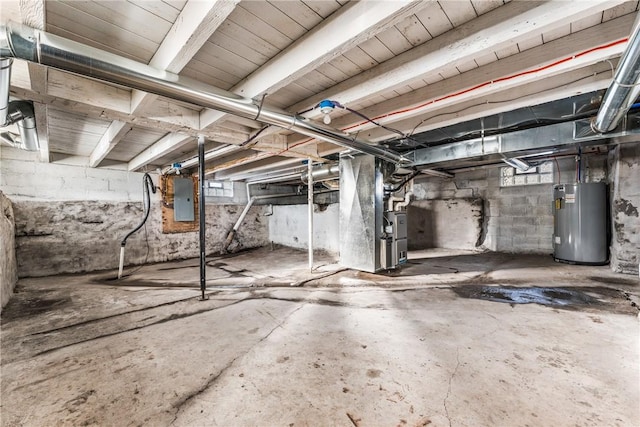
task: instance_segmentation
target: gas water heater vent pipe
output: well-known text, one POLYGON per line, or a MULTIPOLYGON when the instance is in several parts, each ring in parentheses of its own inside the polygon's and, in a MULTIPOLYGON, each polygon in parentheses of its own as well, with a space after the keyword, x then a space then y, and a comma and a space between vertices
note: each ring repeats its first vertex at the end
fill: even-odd
POLYGON ((143 220, 132 230, 125 236, 121 242, 120 257, 119 264, 118 279, 122 278, 124 263, 125 246, 128 238, 142 228, 149 216, 150 210, 150 196, 149 189, 155 194, 156 192, 156 188, 149 174, 145 173, 143 176, 143 193, 144 215, 143 220))

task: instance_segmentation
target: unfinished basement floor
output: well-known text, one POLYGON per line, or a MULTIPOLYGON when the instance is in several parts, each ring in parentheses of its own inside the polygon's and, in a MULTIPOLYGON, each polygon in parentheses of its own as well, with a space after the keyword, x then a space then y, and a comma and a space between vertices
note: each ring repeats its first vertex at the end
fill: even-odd
POLYGON ((637 304, 640 284, 637 277, 613 274, 608 268, 555 264, 550 257, 443 251, 414 252, 409 263, 400 272, 376 275, 343 270, 329 256, 316 259, 316 271, 307 273, 306 253, 285 248, 263 249, 208 259, 208 301, 198 301, 198 260, 147 265, 118 282, 114 272, 21 280, 10 303, 1 314, 2 426, 108 425, 113 426, 317 426, 640 426, 640 341, 637 304))

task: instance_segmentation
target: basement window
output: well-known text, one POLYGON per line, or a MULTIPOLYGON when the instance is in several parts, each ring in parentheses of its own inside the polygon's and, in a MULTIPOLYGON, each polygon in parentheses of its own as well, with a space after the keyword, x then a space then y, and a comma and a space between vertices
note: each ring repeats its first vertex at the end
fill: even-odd
POLYGON ((519 186, 541 184, 553 184, 553 166, 552 162, 546 162, 531 168, 526 171, 523 171, 513 167, 502 167, 500 173, 500 186, 503 187, 519 186))
POLYGON ((229 181, 223 181, 211 180, 207 182, 207 190, 206 195, 214 197, 224 197, 233 198, 233 182, 229 181))

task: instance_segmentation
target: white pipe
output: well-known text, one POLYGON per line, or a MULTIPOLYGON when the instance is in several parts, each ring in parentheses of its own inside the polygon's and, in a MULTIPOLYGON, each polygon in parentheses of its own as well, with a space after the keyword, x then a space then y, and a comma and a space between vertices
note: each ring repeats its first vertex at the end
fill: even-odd
POLYGON ((388 211, 394 211, 394 203, 403 201, 404 199, 403 197, 399 197, 391 195, 390 194, 388 201, 388 211))
POLYGON ((121 246, 120 253, 119 270, 118 275, 118 279, 121 279, 123 273, 124 261, 125 247, 123 246, 121 246))
POLYGON ((313 167, 311 157, 308 160, 308 170, 307 174, 308 184, 308 253, 309 271, 312 272, 313 270, 313 249, 314 245, 313 238, 313 201, 314 193, 313 188, 314 182, 313 171, 313 167))
POLYGON ((412 197, 414 193, 414 189, 413 185, 414 181, 413 179, 409 181, 407 190, 405 194, 404 201, 401 202, 396 205, 396 209, 399 210, 408 206, 409 205, 411 201, 411 197, 412 197))

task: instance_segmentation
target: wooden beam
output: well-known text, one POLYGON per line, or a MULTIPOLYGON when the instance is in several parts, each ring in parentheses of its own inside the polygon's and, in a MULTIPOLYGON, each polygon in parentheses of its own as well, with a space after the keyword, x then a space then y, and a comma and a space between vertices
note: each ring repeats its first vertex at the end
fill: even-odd
POLYGON ((97 167, 102 161, 125 136, 133 127, 128 123, 115 120, 109 126, 92 152, 89 157, 89 167, 97 167))
POLYGON ((194 142, 194 137, 190 135, 181 133, 169 133, 139 154, 130 161, 129 162, 127 167, 129 171, 135 171, 159 158, 164 156, 172 151, 181 147, 190 142, 194 142))
MULTIPOLYGON (((248 98, 259 96, 267 92, 273 92, 291 83, 309 72, 392 26, 426 6, 430 2, 424 1, 417 2, 405 0, 376 2, 374 7, 370 2, 353 2, 343 7, 315 27, 279 54, 231 89, 231 91, 248 98)), ((225 113, 214 110, 206 109, 201 114, 201 128, 205 128, 214 124, 224 117, 225 113)))
POLYGON ((175 115, 164 115, 160 111, 151 117, 143 116, 136 116, 129 114, 130 98, 130 91, 119 87, 112 86, 71 74, 49 68, 49 80, 47 93, 43 94, 32 90, 29 76, 28 65, 26 61, 15 59, 12 67, 11 94, 22 99, 27 99, 52 106, 56 108, 106 120, 117 120, 135 125, 172 132, 186 133, 195 137, 199 134, 204 134, 208 139, 222 142, 239 143, 247 139, 247 133, 235 131, 223 128, 213 128, 202 131, 189 126, 193 123, 190 115, 179 115, 180 109, 173 110, 170 106, 161 107, 175 112, 175 115))
MULTIPOLYGON (((462 103, 450 105, 423 113, 422 115, 402 120, 392 125, 410 131, 414 134, 504 112, 565 98, 606 88, 611 82, 611 66, 604 61, 587 67, 551 77, 514 88, 510 88, 478 99, 466 99, 462 103)), ((380 141, 388 139, 397 135, 381 128, 374 128, 360 133, 363 137, 373 141, 380 141)))
MULTIPOLYGON (((399 87, 419 77, 426 78, 437 75, 442 69, 458 66, 472 60, 486 52, 494 52, 514 45, 518 42, 537 34, 541 34, 622 3, 622 0, 600 0, 577 2, 556 0, 545 2, 523 2, 513 1, 403 53, 391 59, 290 107, 291 112, 309 109, 324 99, 335 99, 344 104, 353 103, 383 92, 399 87)), ((308 117, 318 117, 319 111, 309 112, 308 117)))
MULTIPOLYGON (((627 36, 635 18, 632 14, 614 20, 564 37, 462 74, 371 106, 360 111, 364 115, 375 118, 377 122, 393 127, 397 127, 394 123, 454 104, 473 99, 478 99, 503 90, 545 79, 619 56, 626 47, 626 43, 611 44, 627 36), (591 50, 595 46, 603 46, 600 50, 591 50), (557 64, 552 67, 544 68, 549 64, 557 64), (509 75, 514 78, 503 79, 509 75)), ((332 126, 352 133, 376 126, 368 122, 363 122, 362 118, 349 114, 332 120, 332 126)), ((289 139, 289 143, 295 143, 309 138, 293 134, 289 139)))
MULTIPOLYGON (((215 0, 211 1, 189 0, 184 6, 178 17, 149 63, 150 66, 175 73, 179 73, 187 64, 235 8, 239 0, 215 0)), ((155 100, 158 96, 134 89, 131 100, 131 114, 136 114, 147 109, 155 100)))

